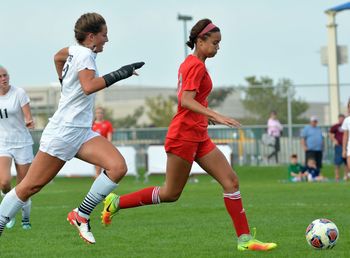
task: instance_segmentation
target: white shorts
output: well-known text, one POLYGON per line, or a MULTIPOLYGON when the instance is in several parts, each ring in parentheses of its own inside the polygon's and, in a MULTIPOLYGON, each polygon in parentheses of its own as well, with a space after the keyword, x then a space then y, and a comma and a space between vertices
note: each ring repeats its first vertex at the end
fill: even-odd
POLYGON ((92 130, 91 128, 73 127, 60 126, 56 124, 49 122, 49 123, 44 130, 40 141, 40 145, 39 150, 53 156, 65 161, 71 160, 77 153, 82 145, 86 142, 95 137, 100 135, 92 130))
POLYGON ((9 149, 0 148, 0 156, 3 157, 9 157, 13 159, 15 163, 15 164, 22 165, 28 164, 32 163, 33 157, 33 150, 32 145, 28 145, 20 148, 7 148, 9 149))

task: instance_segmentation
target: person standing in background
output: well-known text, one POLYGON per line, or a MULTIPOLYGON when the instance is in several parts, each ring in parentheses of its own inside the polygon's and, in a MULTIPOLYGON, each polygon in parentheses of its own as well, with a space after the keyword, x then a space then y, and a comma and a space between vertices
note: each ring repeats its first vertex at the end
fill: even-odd
POLYGON ((335 175, 335 181, 339 181, 340 177, 339 173, 340 167, 343 163, 345 167, 344 170, 344 180, 348 181, 348 169, 346 164, 346 160, 347 159, 342 156, 342 148, 343 136, 344 132, 341 126, 342 126, 345 117, 343 114, 339 114, 338 119, 338 123, 334 124, 330 129, 329 134, 330 138, 334 145, 334 155, 335 175))
MULTIPOLYGON (((108 141, 112 142, 113 132, 113 127, 111 122, 107 120, 104 119, 104 110, 102 107, 98 107, 96 108, 95 109, 95 119, 92 126, 92 130, 98 133, 102 136, 106 138, 108 141)), ((95 173, 96 171, 95 177, 98 177, 101 173, 102 168, 98 166, 95 166, 95 173)))
POLYGON ((277 113, 276 111, 272 111, 270 114, 270 116, 267 123, 267 134, 275 138, 274 147, 273 145, 274 149, 267 157, 268 161, 274 156, 275 156, 276 165, 278 162, 278 153, 280 150, 280 137, 282 133, 283 129, 283 127, 277 118, 277 113))
POLYGON ((310 120, 310 124, 304 127, 301 133, 301 144, 305 152, 305 165, 307 165, 307 162, 310 158, 315 160, 317 165, 317 168, 321 170, 322 166, 323 150, 324 141, 323 143, 322 129, 318 126, 318 120, 316 116, 311 116, 310 120))

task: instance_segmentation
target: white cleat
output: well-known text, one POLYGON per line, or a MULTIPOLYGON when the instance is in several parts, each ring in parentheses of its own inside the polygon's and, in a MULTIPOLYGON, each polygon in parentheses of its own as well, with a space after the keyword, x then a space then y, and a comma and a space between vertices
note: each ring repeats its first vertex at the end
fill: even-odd
POLYGON ((78 214, 78 210, 77 208, 68 213, 67 220, 68 222, 69 220, 70 224, 74 226, 78 229, 80 237, 86 242, 90 244, 95 244, 95 239, 91 231, 90 230, 90 223, 89 225, 90 220, 84 218, 79 216, 78 214))
POLYGON ((10 229, 14 227, 16 221, 15 217, 13 218, 6 224, 6 228, 10 229))

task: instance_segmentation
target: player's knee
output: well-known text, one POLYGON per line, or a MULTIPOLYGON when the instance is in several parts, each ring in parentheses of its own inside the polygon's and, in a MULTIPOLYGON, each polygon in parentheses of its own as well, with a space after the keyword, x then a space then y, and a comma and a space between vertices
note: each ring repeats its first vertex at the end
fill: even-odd
POLYGON ((1 180, 0 181, 0 189, 4 194, 5 192, 5 194, 11 190, 11 180, 9 179, 3 179, 1 180))
POLYGON ((231 177, 224 181, 222 185, 224 191, 227 192, 234 192, 239 190, 239 178, 236 176, 231 176, 231 177))
POLYGON ((127 166, 125 162, 114 162, 110 167, 109 172, 112 180, 117 180, 125 176, 127 172, 128 171, 127 166))
POLYGON ((26 181, 26 183, 17 185, 16 187, 16 191, 18 196, 21 200, 26 200, 32 196, 33 195, 39 192, 45 185, 46 184, 35 183, 33 184, 29 183, 29 185, 26 181))
POLYGON ((239 178, 238 177, 234 177, 232 180, 232 187, 236 189, 239 189, 239 178))
POLYGON ((125 162, 122 162, 124 163, 118 164, 117 169, 117 173, 123 176, 125 176, 128 170, 127 166, 125 162))

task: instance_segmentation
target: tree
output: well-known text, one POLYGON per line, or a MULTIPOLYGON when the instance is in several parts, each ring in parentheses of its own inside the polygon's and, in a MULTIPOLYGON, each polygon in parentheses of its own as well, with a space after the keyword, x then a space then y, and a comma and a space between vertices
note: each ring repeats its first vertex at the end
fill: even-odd
POLYGON ((233 91, 234 90, 232 86, 231 88, 218 88, 212 91, 208 98, 208 106, 211 108, 215 108, 221 105, 221 103, 225 101, 225 100, 233 91))
MULTIPOLYGON (((175 112, 177 105, 177 96, 174 95, 170 96, 166 99, 161 94, 155 97, 147 98, 145 102, 148 109, 147 114, 151 121, 151 125, 157 127, 167 127, 170 123, 172 119, 175 114, 175 112)), ((212 91, 208 98, 208 105, 211 109, 219 106, 233 90, 233 88, 219 88, 212 91)))
POLYGON ((295 92, 291 80, 283 78, 278 81, 275 86, 272 79, 268 77, 262 77, 258 79, 254 76, 246 78, 248 85, 244 90, 245 94, 245 98, 242 101, 243 106, 252 113, 251 117, 243 119, 245 124, 265 124, 269 116, 270 112, 274 110, 278 113, 278 117, 281 123, 288 123, 288 109, 287 105, 288 97, 288 93, 290 94, 292 111, 292 122, 297 124, 306 122, 306 119, 300 116, 308 109, 309 105, 304 101, 300 99, 295 99, 295 92))
POLYGON ((111 122, 114 128, 122 128, 139 127, 138 122, 139 118, 143 115, 144 111, 144 109, 143 107, 139 107, 135 109, 133 113, 124 117, 116 119, 114 117, 112 109, 104 108, 104 119, 105 119, 111 122))
POLYGON ((176 101, 174 97, 170 95, 167 99, 162 96, 163 95, 159 95, 155 97, 150 97, 146 98, 145 103, 145 104, 147 108, 148 109, 146 113, 148 116, 150 120, 151 126, 158 127, 168 127, 175 113, 176 101))

